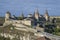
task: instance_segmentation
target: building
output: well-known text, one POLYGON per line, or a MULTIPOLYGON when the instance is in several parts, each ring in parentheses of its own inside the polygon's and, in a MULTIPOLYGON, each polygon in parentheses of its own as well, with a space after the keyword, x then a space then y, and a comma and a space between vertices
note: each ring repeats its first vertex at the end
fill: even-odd
POLYGON ((17 20, 19 19, 15 16, 12 17, 10 12, 6 12, 5 18, 5 22, 4 25, 9 24, 7 25, 11 24, 18 23, 16 24, 21 23, 28 26, 37 26, 38 24, 42 25, 40 24, 43 23, 49 20, 49 17, 47 9, 45 15, 43 15, 39 14, 39 12, 37 8, 34 13, 35 14, 29 14, 28 17, 25 18, 23 12, 21 16, 23 19, 21 20, 17 20))
POLYGON ((5 21, 6 21, 10 20, 11 14, 9 11, 7 11, 5 17, 5 21))

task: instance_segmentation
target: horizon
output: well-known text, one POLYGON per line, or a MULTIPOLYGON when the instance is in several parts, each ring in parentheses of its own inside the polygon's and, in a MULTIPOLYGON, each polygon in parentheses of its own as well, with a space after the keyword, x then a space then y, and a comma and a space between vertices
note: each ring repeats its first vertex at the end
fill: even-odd
POLYGON ((43 0, 25 0, 27 1, 23 0, 7 0, 3 1, 5 0, 0 0, 0 16, 5 16, 5 14, 8 10, 12 15, 20 16, 20 15, 22 12, 22 10, 25 16, 26 16, 31 13, 33 14, 36 8, 38 8, 39 13, 43 15, 44 15, 46 8, 48 10, 48 14, 51 16, 60 16, 60 0, 45 0, 47 1, 43 0))

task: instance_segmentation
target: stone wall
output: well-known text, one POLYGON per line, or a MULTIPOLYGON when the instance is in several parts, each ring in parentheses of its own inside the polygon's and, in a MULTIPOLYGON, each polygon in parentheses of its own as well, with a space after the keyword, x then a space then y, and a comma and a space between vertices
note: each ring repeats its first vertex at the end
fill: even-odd
POLYGON ((23 20, 22 23, 26 25, 31 26, 31 21, 29 20, 23 20))
POLYGON ((5 21, 4 25, 15 24, 22 24, 26 25, 31 26, 31 21, 29 20, 7 20, 9 21, 5 21))

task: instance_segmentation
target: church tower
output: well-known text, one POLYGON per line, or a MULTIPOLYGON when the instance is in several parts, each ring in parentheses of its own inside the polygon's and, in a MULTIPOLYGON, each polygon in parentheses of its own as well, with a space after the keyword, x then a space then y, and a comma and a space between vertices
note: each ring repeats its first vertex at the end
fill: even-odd
POLYGON ((11 13, 8 11, 7 10, 5 17, 5 21, 8 21, 10 18, 11 17, 11 13))
POLYGON ((47 22, 48 20, 49 22, 49 17, 47 9, 44 16, 47 22))
POLYGON ((37 8, 34 13, 35 20, 36 18, 38 21, 39 17, 39 13, 37 8))

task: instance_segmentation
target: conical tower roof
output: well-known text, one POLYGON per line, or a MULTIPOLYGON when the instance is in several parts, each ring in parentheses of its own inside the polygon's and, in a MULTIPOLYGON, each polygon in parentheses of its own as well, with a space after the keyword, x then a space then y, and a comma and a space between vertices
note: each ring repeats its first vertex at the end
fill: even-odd
POLYGON ((39 12, 37 8, 35 10, 35 14, 39 14, 39 12))
POLYGON ((5 13, 10 14, 12 14, 8 11, 5 13))

